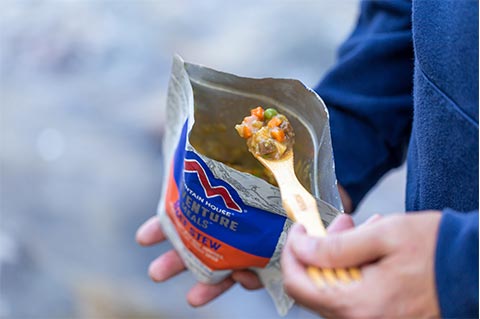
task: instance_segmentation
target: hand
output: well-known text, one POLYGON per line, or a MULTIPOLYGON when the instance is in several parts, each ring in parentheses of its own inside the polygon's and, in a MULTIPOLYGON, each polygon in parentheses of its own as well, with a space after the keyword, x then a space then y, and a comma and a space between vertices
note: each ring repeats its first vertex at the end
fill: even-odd
MULTIPOLYGON (((191 288, 187 295, 187 300, 189 304, 195 307, 205 305, 219 296, 230 288, 237 282, 241 284, 246 290, 254 290, 264 287, 255 273, 248 270, 237 270, 232 273, 232 275, 216 285, 210 285, 198 283, 191 288)), ((187 269, 176 251, 172 249, 151 262, 148 272, 152 280, 156 282, 162 282, 174 277, 187 269)), ((163 242, 166 238, 162 231, 157 217, 155 216, 146 221, 138 230, 136 236, 136 241, 143 246, 149 246, 163 242)), ((353 227, 353 222, 349 219, 340 218, 330 225, 328 232, 340 231, 343 229, 353 227)))
MULTIPOLYGON (((342 227, 340 232, 321 238, 309 237, 301 226, 295 224, 290 232, 282 256, 282 269, 287 293, 300 304, 328 318, 349 318, 353 317, 376 318, 387 318, 400 317, 404 318, 439 317, 440 313, 435 289, 434 266, 434 257, 438 227, 441 216, 440 212, 432 211, 419 214, 413 214, 389 216, 358 228, 342 227), (362 277, 360 281, 349 284, 342 284, 332 287, 318 288, 305 272, 308 265, 326 268, 361 266, 362 277)), ((342 219, 351 218, 346 215, 341 215, 342 219)))
MULTIPOLYGON (((214 285, 209 285, 201 283, 195 284, 190 290, 187 295, 187 300, 190 305, 196 307, 204 305, 211 301, 232 287, 236 282, 240 283, 243 287, 249 290, 260 289, 262 285, 256 274, 248 270, 239 270, 234 272, 228 277, 219 283, 214 285)), ((152 280, 156 282, 162 282, 174 277, 187 269, 176 251, 172 249, 157 258, 150 264, 148 272, 152 280)), ((163 242, 166 238, 162 231, 157 217, 155 216, 146 221, 138 230, 136 236, 136 240, 140 245, 149 246, 163 242)))

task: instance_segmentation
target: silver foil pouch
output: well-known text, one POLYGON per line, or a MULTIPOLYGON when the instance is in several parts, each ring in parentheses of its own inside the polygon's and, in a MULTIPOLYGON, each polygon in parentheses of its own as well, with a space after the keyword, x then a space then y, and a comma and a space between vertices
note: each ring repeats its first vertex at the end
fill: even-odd
POLYGON ((248 151, 245 141, 239 137, 234 128, 252 108, 261 105, 266 108, 273 107, 288 117, 295 132, 295 171, 300 181, 316 198, 323 221, 327 225, 342 209, 336 183, 327 109, 317 94, 297 80, 268 78, 262 79, 245 78, 184 62, 179 56, 175 56, 168 90, 166 129, 163 142, 164 180, 158 211, 161 227, 189 269, 200 282, 214 284, 229 276, 234 269, 250 269, 257 273, 274 302, 279 314, 285 315, 294 303, 284 292, 280 263, 280 255, 291 223, 282 207, 279 190, 271 176, 248 151))

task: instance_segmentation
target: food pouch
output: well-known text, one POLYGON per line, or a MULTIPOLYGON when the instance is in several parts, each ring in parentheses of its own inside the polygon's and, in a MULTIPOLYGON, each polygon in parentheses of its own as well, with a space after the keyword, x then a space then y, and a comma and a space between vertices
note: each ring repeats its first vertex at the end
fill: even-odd
POLYGON ((166 126, 163 143, 164 184, 158 208, 158 214, 162 228, 188 268, 200 282, 214 284, 225 278, 235 269, 251 269, 257 274, 272 298, 280 315, 285 315, 294 302, 284 293, 280 264, 280 256, 291 222, 282 207, 280 193, 271 177, 248 151, 245 142, 233 128, 256 105, 275 108, 289 118, 295 132, 295 171, 300 181, 317 199, 319 210, 326 226, 342 209, 341 203, 336 184, 327 110, 317 94, 296 80, 267 78, 263 79, 245 78, 184 62, 179 56, 175 56, 168 90, 166 126))

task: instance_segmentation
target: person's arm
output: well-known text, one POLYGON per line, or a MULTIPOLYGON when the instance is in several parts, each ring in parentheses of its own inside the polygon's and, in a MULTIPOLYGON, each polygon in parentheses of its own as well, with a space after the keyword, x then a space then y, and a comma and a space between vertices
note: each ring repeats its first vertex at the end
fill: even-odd
POLYGON ((479 217, 478 210, 468 213, 460 213, 446 208, 443 212, 439 228, 436 250, 435 265, 435 275, 438 298, 441 310, 442 317, 449 318, 478 318, 479 312, 479 297, 478 293, 479 287, 479 217))
POLYGON ((411 2, 407 0, 369 1, 362 3, 357 26, 351 35, 338 51, 338 59, 334 67, 319 84, 315 90, 325 102, 329 111, 332 141, 335 160, 337 179, 351 198, 354 209, 368 191, 384 173, 403 162, 408 143, 413 113, 412 88, 413 76, 413 51, 411 27, 411 2))

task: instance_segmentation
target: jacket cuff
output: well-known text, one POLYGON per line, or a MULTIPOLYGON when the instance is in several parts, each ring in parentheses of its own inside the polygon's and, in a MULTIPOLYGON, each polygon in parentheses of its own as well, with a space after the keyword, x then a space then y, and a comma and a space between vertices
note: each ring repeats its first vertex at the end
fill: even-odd
POLYGON ((462 213, 449 209, 444 209, 439 228, 435 259, 435 276, 438 300, 442 317, 447 318, 478 318, 479 314, 478 302, 479 280, 479 263, 478 210, 467 213, 462 213))

